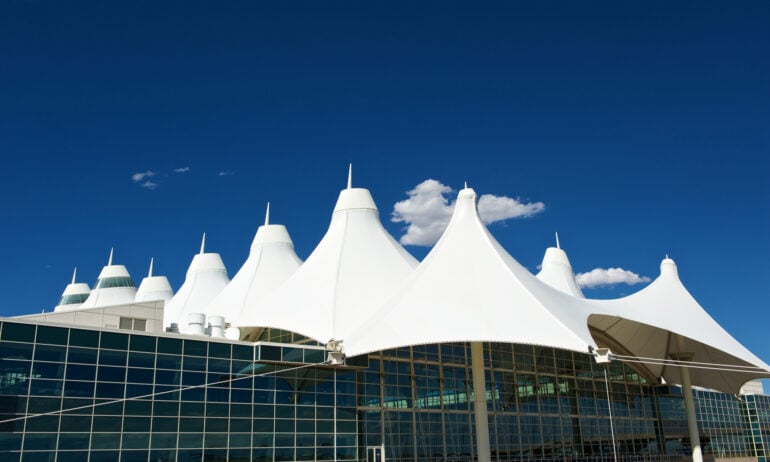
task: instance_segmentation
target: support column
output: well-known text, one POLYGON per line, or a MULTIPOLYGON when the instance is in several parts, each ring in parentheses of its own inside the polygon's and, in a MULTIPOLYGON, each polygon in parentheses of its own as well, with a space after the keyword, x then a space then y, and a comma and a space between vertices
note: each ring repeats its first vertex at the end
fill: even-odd
POLYGON ((478 462, 491 462, 490 442, 487 403, 485 379, 485 373, 482 342, 471 342, 471 362, 474 398, 474 410, 476 437, 476 445, 478 462))
MULTIPOLYGON (((685 366, 680 366, 680 373, 682 381, 682 390, 684 401, 691 447, 692 451, 692 458, 693 462, 703 462, 703 458, 701 445, 699 437, 699 431, 697 423, 694 399, 693 397, 691 380, 689 368, 685 366)), ((677 335, 676 337, 678 354, 671 356, 675 359, 685 361, 692 360, 693 353, 684 352, 684 339, 677 335)))

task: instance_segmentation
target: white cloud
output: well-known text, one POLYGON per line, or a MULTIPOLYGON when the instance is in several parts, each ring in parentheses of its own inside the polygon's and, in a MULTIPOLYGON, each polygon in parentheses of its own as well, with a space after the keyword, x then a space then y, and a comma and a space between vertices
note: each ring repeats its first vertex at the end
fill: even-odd
POLYGON ((184 167, 176 168, 173 170, 175 173, 185 173, 190 171, 190 167, 188 166, 184 167))
POLYGON ((585 288, 591 288, 621 284, 633 285, 643 283, 650 282, 650 278, 646 276, 641 276, 631 271, 620 268, 610 268, 606 269, 600 268, 596 268, 586 273, 578 273, 575 277, 579 286, 585 288))
POLYGON ((229 176, 234 174, 234 172, 230 171, 220 171, 218 174, 218 176, 222 177, 225 176, 229 176))
POLYGON ((151 171, 147 170, 149 171, 143 172, 134 173, 131 177, 133 181, 138 183, 145 179, 146 178, 150 178, 156 176, 155 172, 151 171))
POLYGON ((445 228, 452 214, 453 204, 450 204, 446 195, 452 192, 451 188, 433 179, 428 179, 419 184, 413 189, 407 192, 409 199, 395 203, 391 221, 407 223, 406 233, 400 238, 400 242, 405 245, 411 245, 430 246, 436 242, 445 228))
POLYGON ((544 202, 524 203, 519 200, 504 196, 496 196, 489 194, 484 194, 479 198, 478 205, 479 214, 484 222, 488 224, 513 218, 529 217, 543 211, 545 208, 544 202))
POLYGON ((139 184, 143 188, 144 188, 152 190, 157 188, 157 183, 151 181, 151 180, 147 180, 139 184))
MULTIPOLYGON (((407 224, 405 234, 398 240, 405 245, 431 246, 436 243, 446 227, 451 217, 454 206, 454 200, 450 201, 450 195, 453 191, 450 187, 432 179, 428 179, 419 184, 413 189, 407 192, 409 198, 395 204, 391 219, 395 222, 407 224)), ((478 203, 479 213, 483 221, 488 224, 513 218, 531 216, 544 210, 545 206, 542 202, 524 203, 519 200, 504 196, 486 194, 481 196, 478 203)))

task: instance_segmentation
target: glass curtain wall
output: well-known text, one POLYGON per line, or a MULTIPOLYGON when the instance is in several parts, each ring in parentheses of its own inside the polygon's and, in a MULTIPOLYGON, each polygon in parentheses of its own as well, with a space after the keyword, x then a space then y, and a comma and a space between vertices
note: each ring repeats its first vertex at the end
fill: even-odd
MULTIPOLYGON (((301 363, 255 363, 255 348, 267 348, 252 345, 4 322, 0 331, 0 422, 0 461, 38 461, 234 461, 334 460, 348 460, 356 458, 357 447, 355 371, 309 366, 324 360, 323 350, 305 351, 305 358, 314 361, 304 367, 301 363)), ((278 348, 278 359, 297 356, 297 348, 278 348)))
MULTIPOLYGON (((514 344, 485 343, 484 350, 492 460, 610 460, 617 454, 618 459, 672 460, 690 452, 681 388, 653 386, 635 371, 619 361, 599 366, 590 355, 544 347, 514 344)), ((388 461, 427 460, 470 460, 475 453, 472 379, 470 365, 470 343, 459 343, 398 348, 370 355, 369 368, 358 372, 359 457, 364 458, 366 447, 384 445, 388 461)), ((727 394, 698 390, 696 396, 704 453, 708 455, 735 457, 754 457, 753 443, 744 403, 727 394)), ((756 434, 766 439, 770 423, 770 396, 753 396, 750 401, 754 409, 756 434)))

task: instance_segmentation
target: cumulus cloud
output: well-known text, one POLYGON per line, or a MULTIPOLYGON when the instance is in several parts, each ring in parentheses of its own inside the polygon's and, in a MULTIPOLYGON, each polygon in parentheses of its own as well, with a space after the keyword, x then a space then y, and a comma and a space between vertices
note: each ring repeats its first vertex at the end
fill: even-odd
POLYGON ((484 222, 488 224, 513 218, 518 218, 529 217, 543 211, 545 208, 544 202, 524 203, 519 200, 505 196, 496 196, 489 194, 484 194, 479 198, 478 205, 479 214, 484 222))
POLYGON ((157 188, 158 184, 150 180, 143 181, 145 182, 140 183, 140 187, 147 189, 153 190, 157 188))
MULTIPOLYGON (((450 187, 432 179, 428 179, 419 184, 413 189, 407 192, 408 199, 395 203, 391 218, 393 222, 408 224, 405 233, 399 240, 404 245, 430 246, 436 243, 446 227, 451 217, 455 202, 449 198, 453 191, 450 187)), ((525 203, 511 197, 486 194, 480 197, 478 205, 479 213, 483 221, 488 224, 506 220, 511 218, 528 217, 543 211, 545 207, 543 202, 525 203)))
POLYGON ((185 173, 190 171, 190 167, 188 166, 184 167, 176 168, 173 170, 175 173, 185 173))
POLYGON ((579 286, 583 288, 589 288, 602 287, 620 284, 632 285, 650 282, 650 278, 646 276, 641 276, 631 271, 620 268, 610 268, 606 269, 600 268, 596 268, 586 273, 578 273, 575 277, 579 286))
POLYGON ((218 174, 219 177, 230 176, 234 174, 234 172, 230 171, 220 171, 218 174))
POLYGON ((157 174, 156 173, 148 170, 149 171, 135 173, 131 176, 132 180, 137 183, 142 182, 145 178, 149 178, 153 177, 157 174))
POLYGON ((452 192, 451 188, 433 179, 428 179, 419 184, 413 189, 407 192, 408 199, 395 203, 391 219, 394 222, 407 224, 406 233, 400 238, 400 242, 405 245, 430 246, 436 242, 445 228, 452 214, 453 204, 450 204, 447 195, 452 192))

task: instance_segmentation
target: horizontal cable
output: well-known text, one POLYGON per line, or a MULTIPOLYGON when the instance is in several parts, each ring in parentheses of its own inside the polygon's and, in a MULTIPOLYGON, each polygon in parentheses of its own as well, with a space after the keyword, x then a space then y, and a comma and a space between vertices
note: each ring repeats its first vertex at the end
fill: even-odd
POLYGON ((740 370, 741 369, 746 369, 750 371, 770 372, 758 366, 750 366, 727 364, 681 360, 666 358, 656 358, 615 354, 611 354, 611 358, 623 360, 625 359, 641 361, 649 361, 652 363, 662 363, 674 365, 682 365, 694 367, 693 365, 700 365, 714 367, 723 367, 740 370))
POLYGON ((634 359, 631 357, 627 357, 619 360, 625 362, 660 365, 668 366, 685 367, 699 369, 714 370, 728 372, 734 372, 763 373, 770 376, 770 371, 761 368, 747 369, 741 367, 723 366, 717 365, 713 366, 703 365, 705 363, 696 363, 692 364, 684 363, 675 363, 664 360, 656 360, 634 359))
POLYGON ((60 414, 85 409, 128 401, 142 399, 151 398, 157 396, 205 387, 229 383, 248 378, 258 377, 262 377, 274 374, 292 371, 300 369, 328 364, 329 360, 320 363, 308 364, 291 368, 277 370, 265 372, 257 375, 253 374, 240 377, 231 378, 215 382, 208 383, 184 387, 137 396, 123 398, 76 407, 43 413, 22 416, 0 421, 1 424, 43 416, 60 414))

